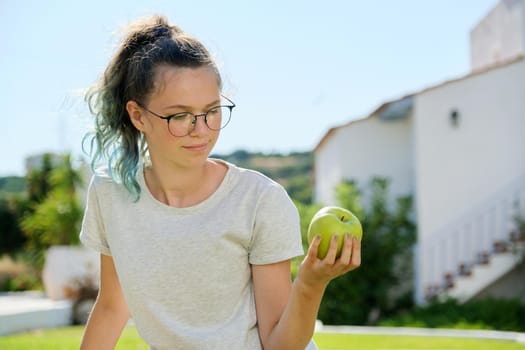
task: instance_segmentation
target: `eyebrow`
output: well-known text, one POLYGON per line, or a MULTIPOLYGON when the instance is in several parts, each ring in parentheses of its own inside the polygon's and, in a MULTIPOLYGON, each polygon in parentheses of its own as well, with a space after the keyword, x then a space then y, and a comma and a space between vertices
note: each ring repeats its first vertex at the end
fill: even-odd
MULTIPOLYGON (((174 105, 170 105, 163 108, 164 109, 171 109, 175 108, 186 109, 191 109, 194 107, 190 106, 178 104, 174 105)), ((215 105, 216 105, 220 104, 220 100, 216 100, 212 102, 205 105, 205 108, 209 108, 215 105)))

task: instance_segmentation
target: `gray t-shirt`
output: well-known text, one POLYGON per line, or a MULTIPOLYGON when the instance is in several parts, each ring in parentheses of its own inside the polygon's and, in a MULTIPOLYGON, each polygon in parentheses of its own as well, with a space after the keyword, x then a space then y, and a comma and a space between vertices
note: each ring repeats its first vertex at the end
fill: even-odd
POLYGON ((225 178, 215 192, 203 202, 187 208, 174 208, 160 202, 153 197, 146 186, 142 171, 136 176, 141 188, 141 196, 137 203, 122 185, 114 183, 107 174, 96 174, 91 181, 80 238, 83 244, 113 258, 124 295, 139 333, 152 348, 161 350, 168 349, 260 349, 250 265, 274 263, 304 254, 302 247, 298 211, 281 185, 257 172, 240 168, 226 162, 228 169, 225 178))

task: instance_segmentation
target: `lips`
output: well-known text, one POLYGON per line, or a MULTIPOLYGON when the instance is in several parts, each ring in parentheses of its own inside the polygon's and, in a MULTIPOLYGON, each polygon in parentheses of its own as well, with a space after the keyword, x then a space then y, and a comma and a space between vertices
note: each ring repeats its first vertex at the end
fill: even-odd
POLYGON ((182 146, 186 149, 190 151, 202 151, 206 149, 208 144, 207 143, 203 143, 201 144, 192 145, 182 146))

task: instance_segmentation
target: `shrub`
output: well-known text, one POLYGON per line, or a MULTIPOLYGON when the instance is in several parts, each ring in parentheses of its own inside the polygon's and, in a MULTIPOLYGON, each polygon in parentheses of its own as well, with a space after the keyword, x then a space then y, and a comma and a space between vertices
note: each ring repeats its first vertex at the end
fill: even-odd
POLYGON ((452 298, 443 302, 435 302, 423 307, 417 307, 409 311, 392 318, 382 320, 379 324, 382 326, 413 326, 435 328, 450 328, 491 329, 522 332, 525 331, 525 306, 518 300, 486 298, 481 300, 473 300, 462 304, 452 298))
POLYGON ((23 248, 24 245, 27 239, 24 235, 18 224, 19 219, 27 209, 27 201, 20 195, 14 195, 14 194, 7 197, 0 197, 0 254, 5 253, 11 254, 23 248))
POLYGON ((44 253, 51 245, 67 245, 79 243, 78 235, 82 214, 82 209, 76 194, 76 187, 82 183, 79 172, 73 169, 70 155, 65 155, 57 167, 47 166, 40 170, 36 170, 29 174, 28 178, 35 178, 39 181, 29 181, 29 198, 32 198, 30 205, 30 212, 21 219, 20 225, 27 238, 26 246, 32 257, 33 264, 38 268, 42 267, 44 262, 44 253))
POLYGON ((33 273, 29 272, 25 272, 15 276, 7 276, 4 278, 0 287, 0 290, 10 292, 14 291, 18 291, 37 290, 42 289, 42 285, 40 280, 38 276, 33 273))
POLYGON ((0 291, 18 291, 42 289, 42 285, 37 272, 25 260, 21 253, 13 257, 6 255, 2 256, 0 259, 0 291))

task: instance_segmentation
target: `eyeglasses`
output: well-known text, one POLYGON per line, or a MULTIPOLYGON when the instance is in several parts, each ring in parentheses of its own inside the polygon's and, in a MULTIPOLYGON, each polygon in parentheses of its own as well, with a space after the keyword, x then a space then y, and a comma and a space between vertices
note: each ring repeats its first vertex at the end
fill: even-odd
POLYGON ((205 113, 199 114, 195 114, 188 112, 183 112, 165 116, 160 115, 148 109, 139 103, 137 102, 138 105, 145 110, 155 116, 166 121, 168 125, 168 129, 171 134, 176 137, 181 137, 189 135, 195 127, 198 117, 203 117, 206 125, 210 130, 217 131, 224 128, 229 122, 231 118, 231 113, 234 107, 236 106, 234 102, 226 97, 221 95, 225 99, 232 105, 221 105, 213 107, 205 113))

